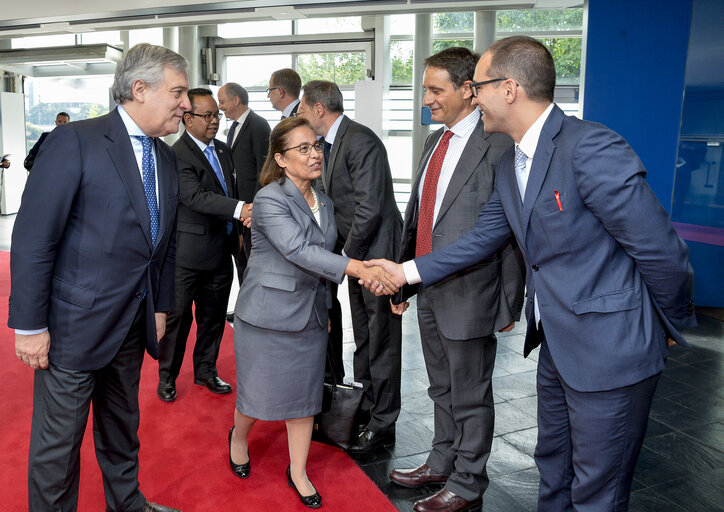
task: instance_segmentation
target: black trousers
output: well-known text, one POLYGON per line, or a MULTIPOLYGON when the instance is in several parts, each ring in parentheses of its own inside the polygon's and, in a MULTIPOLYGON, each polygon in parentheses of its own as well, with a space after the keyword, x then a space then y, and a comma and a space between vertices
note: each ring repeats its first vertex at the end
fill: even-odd
POLYGON ((139 415, 138 394, 140 375, 146 343, 145 299, 141 304, 128 334, 112 361, 102 369, 90 371, 69 370, 50 364, 47 369, 35 371, 32 423, 29 462, 29 511, 34 512, 56 512, 77 510, 80 464, 80 449, 86 426, 91 402, 93 406, 93 428, 96 456, 103 478, 107 510, 117 512, 140 512, 146 500, 138 488, 139 415))
POLYGON ((327 359, 325 369, 325 381, 332 383, 332 373, 338 383, 343 382, 344 374, 343 351, 343 337, 342 314, 341 305, 337 297, 338 287, 337 283, 331 283, 332 308, 328 310, 330 325, 330 331, 328 336, 327 355, 327 359))
POLYGON ((231 259, 228 255, 216 269, 209 271, 200 271, 176 266, 176 309, 168 314, 165 336, 159 341, 159 377, 161 381, 175 380, 179 374, 185 352, 187 339, 195 313, 197 334, 193 357, 195 379, 207 379, 217 376, 216 363, 225 325, 226 311, 233 278, 233 270, 231 259), (195 312, 191 308, 195 304, 195 312))
POLYGON ((383 432, 393 427, 399 415, 401 404, 400 386, 401 382, 401 316, 392 314, 387 296, 377 297, 358 284, 357 279, 348 279, 350 307, 356 348, 353 361, 355 381, 362 383, 366 392, 362 408, 369 411, 370 418, 366 428, 374 432, 383 432))

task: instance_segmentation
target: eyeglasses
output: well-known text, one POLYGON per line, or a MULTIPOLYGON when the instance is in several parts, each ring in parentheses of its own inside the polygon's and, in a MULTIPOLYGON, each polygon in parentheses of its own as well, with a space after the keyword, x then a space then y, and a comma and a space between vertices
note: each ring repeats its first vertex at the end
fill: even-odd
POLYGON ((267 88, 266 91, 267 96, 271 91, 278 89, 280 88, 278 87, 270 87, 272 88, 267 88))
POLYGON ((309 155, 312 149, 319 153, 323 152, 323 144, 319 142, 312 144, 305 142, 293 147, 291 147, 281 150, 280 154, 289 150, 296 149, 303 155, 309 155))
POLYGON ((499 77, 501 78, 496 78, 484 81, 472 83, 468 84, 470 88, 473 97, 477 97, 477 88, 490 83, 508 80, 508 77, 499 77))
POLYGON ((190 115, 199 117, 203 117, 204 119, 207 123, 212 122, 213 119, 220 120, 223 115, 218 110, 214 113, 200 114, 192 112, 185 112, 190 115))

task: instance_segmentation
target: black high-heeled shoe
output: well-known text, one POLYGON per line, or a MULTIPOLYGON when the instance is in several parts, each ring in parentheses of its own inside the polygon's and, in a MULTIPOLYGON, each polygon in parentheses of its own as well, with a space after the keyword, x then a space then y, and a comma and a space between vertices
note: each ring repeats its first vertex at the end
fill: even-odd
POLYGON ((289 465, 286 470, 288 485, 296 491, 302 504, 307 507, 316 509, 322 507, 322 498, 320 494, 315 490, 315 494, 308 496, 303 496, 299 491, 293 481, 291 476, 290 469, 289 465))
POLYGON ((243 479, 248 479, 250 472, 250 460, 243 464, 238 464, 234 463, 231 457, 231 448, 232 438, 233 432, 235 427, 231 427, 229 433, 229 460, 231 469, 235 475, 243 479))

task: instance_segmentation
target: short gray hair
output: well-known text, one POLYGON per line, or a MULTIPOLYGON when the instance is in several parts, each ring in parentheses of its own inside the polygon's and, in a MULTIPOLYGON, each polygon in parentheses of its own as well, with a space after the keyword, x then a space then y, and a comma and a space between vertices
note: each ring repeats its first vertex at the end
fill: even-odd
POLYGON ((132 92, 132 85, 135 80, 141 80, 153 88, 158 87, 164 78, 164 69, 167 67, 180 73, 188 73, 188 62, 183 56, 165 47, 143 43, 134 46, 127 51, 122 61, 117 65, 111 92, 116 103, 122 104, 133 99, 132 92))
POLYGON ((344 111, 342 94, 338 86, 333 82, 321 80, 314 80, 307 83, 304 87, 304 100, 307 105, 311 107, 318 103, 322 104, 327 111, 335 113, 343 113, 344 111))
POLYGON ((228 82, 225 86, 226 94, 231 97, 238 97, 242 105, 247 106, 249 101, 249 96, 247 90, 243 87, 237 83, 233 82, 228 82))

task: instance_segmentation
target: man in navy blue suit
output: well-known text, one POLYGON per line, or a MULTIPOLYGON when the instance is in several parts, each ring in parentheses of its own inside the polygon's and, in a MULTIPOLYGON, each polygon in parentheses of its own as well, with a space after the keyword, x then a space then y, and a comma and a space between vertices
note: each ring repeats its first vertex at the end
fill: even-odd
POLYGON ((529 37, 509 37, 493 44, 478 62, 471 90, 483 116, 486 132, 508 133, 516 143, 500 160, 494 191, 471 231, 441 249, 398 266, 378 259, 400 282, 431 284, 487 258, 512 234, 516 237, 528 269, 526 315, 528 322, 524 355, 540 345, 537 379, 538 401, 538 438, 534 457, 540 472, 538 511, 622 511, 627 510, 633 473, 645 433, 649 409, 671 343, 688 346, 679 331, 696 325, 692 300, 693 273, 686 246, 673 230, 669 217, 645 181, 646 169, 622 136, 598 124, 567 116, 553 103, 555 69, 551 55, 541 43, 529 37))
POLYGON ((175 236, 178 184, 174 153, 159 137, 176 132, 184 112, 189 110, 187 64, 183 57, 163 47, 143 44, 131 48, 117 67, 111 93, 119 106, 106 116, 59 126, 47 137, 26 186, 12 235, 9 327, 16 329, 15 355, 35 370, 33 413, 29 461, 29 511, 69 511, 77 509, 80 466, 80 447, 92 402, 96 456, 103 475, 107 511, 156 512, 177 510, 147 502, 138 485, 139 421, 138 389, 144 350, 157 359, 159 338, 164 334, 167 313, 174 308, 175 236))

